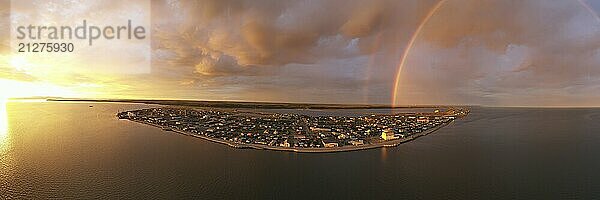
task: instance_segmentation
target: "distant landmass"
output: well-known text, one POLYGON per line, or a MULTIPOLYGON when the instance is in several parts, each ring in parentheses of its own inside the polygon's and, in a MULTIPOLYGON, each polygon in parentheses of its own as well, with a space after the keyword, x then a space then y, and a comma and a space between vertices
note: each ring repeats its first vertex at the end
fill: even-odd
POLYGON ((44 96, 32 96, 30 97, 11 97, 7 99, 12 100, 41 100, 56 99, 60 99, 61 97, 44 96))
POLYGON ((431 105, 397 106, 378 104, 369 105, 357 104, 325 104, 303 103, 292 103, 270 102, 252 102, 230 101, 216 101, 194 100, 162 100, 128 99, 84 99, 62 98, 47 98, 47 101, 66 101, 89 102, 107 102, 130 103, 139 103, 148 104, 167 105, 184 106, 203 107, 226 108, 241 108, 264 109, 380 109, 403 108, 443 108, 450 107, 452 106, 431 105))

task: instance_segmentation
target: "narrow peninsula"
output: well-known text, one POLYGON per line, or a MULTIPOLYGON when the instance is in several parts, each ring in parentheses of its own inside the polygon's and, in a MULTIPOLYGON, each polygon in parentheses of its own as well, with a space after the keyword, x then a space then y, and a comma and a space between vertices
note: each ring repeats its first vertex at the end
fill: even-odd
POLYGON ((350 151, 392 146, 406 142, 431 133, 443 127, 457 119, 466 116, 469 112, 466 108, 460 108, 446 107, 444 111, 437 110, 430 112, 420 113, 370 114, 355 116, 321 115, 316 116, 292 113, 260 112, 232 109, 198 108, 175 106, 161 107, 126 111, 117 113, 117 118, 129 120, 157 127, 161 129, 199 138, 237 148, 245 148, 312 153, 350 151))

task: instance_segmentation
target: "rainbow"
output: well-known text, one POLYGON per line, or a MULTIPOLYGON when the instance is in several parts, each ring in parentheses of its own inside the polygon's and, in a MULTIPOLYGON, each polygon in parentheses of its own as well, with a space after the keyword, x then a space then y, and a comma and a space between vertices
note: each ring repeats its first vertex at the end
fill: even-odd
POLYGON ((429 12, 426 16, 421 22, 413 34, 408 43, 402 55, 399 66, 397 68, 395 82, 392 93, 392 103, 391 101, 392 106, 396 106, 396 98, 399 84, 399 80, 401 75, 402 69, 404 66, 406 62, 406 60, 410 51, 413 47, 416 40, 420 34, 423 28, 427 23, 432 16, 434 16, 434 15, 447 0, 442 0, 437 3, 434 6, 429 12))
MULTIPOLYGON (((415 41, 421 33, 424 27, 429 21, 431 17, 435 15, 438 11, 448 0, 441 0, 435 4, 418 26, 408 42, 400 60, 400 62, 397 68, 392 95, 391 106, 397 106, 396 102, 397 100, 398 89, 402 70, 406 63, 407 58, 411 50, 414 46, 415 41)), ((598 14, 594 11, 592 7, 583 0, 575 0, 589 13, 600 23, 600 18, 598 14)))
POLYGON ((596 13, 592 7, 583 0, 577 0, 582 7, 588 11, 588 13, 589 13, 594 17, 596 21, 600 23, 600 16, 596 13))

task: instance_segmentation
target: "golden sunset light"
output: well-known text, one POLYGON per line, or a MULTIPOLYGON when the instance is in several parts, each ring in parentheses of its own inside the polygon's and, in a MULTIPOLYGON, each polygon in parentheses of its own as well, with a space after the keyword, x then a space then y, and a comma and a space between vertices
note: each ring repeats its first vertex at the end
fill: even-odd
POLYGON ((27 82, 17 81, 12 80, 0 79, 0 90, 4 92, 0 96, 0 97, 4 99, 11 98, 36 97, 52 96, 57 97, 78 97, 77 93, 68 89, 50 84, 46 83, 27 82))
POLYGON ((8 131, 8 118, 6 108, 6 99, 3 99, 1 96, 0 99, 0 146, 3 146, 3 140, 7 137, 8 131))
POLYGON ((600 199, 600 74, 600 0, 126 0, 0 0, 0 199, 429 199, 600 199))

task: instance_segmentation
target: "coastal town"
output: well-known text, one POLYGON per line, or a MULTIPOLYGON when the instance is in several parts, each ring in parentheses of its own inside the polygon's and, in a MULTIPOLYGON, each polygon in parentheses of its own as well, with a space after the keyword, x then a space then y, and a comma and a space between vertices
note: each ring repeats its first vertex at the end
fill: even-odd
POLYGON ((197 109, 182 107, 161 107, 120 112, 116 115, 120 119, 125 119, 159 127, 167 131, 171 131, 202 138, 234 147, 279 150, 330 150, 334 149, 349 150, 390 145, 394 146, 400 143, 429 133, 459 118, 468 114, 468 110, 462 109, 450 108, 444 111, 436 110, 430 113, 423 113, 373 114, 358 116, 315 116, 287 113, 269 113, 247 112, 233 110, 197 109))

